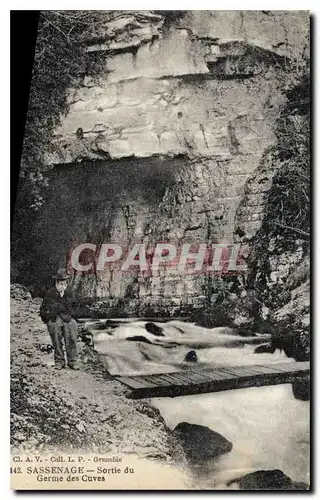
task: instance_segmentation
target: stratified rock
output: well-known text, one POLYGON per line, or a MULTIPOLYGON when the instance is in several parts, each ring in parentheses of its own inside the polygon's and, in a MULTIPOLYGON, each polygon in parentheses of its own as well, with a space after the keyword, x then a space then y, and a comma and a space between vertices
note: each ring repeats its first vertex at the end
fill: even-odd
POLYGON ((175 427, 174 432, 181 442, 187 458, 193 462, 201 462, 215 458, 231 451, 233 446, 231 442, 221 435, 205 426, 187 423, 188 422, 181 422, 175 427))
POLYGON ((192 362, 196 362, 197 360, 197 356, 196 351, 192 350, 188 352, 185 357, 185 361, 192 362))
MULTIPOLYGON (((43 242, 40 254, 34 251, 28 267, 36 266, 40 284, 47 275, 47 254, 51 263, 65 259, 64 241, 87 241, 87 224, 80 223, 85 219, 100 221, 101 205, 106 214, 93 230, 95 240, 104 241, 105 226, 110 228, 109 241, 121 241, 129 247, 134 234, 140 234, 149 242, 172 241, 234 241, 233 232, 237 230, 237 237, 247 239, 260 229, 264 215, 266 193, 272 180, 271 161, 248 195, 241 215, 237 216, 244 193, 250 188, 247 184, 276 140, 274 130, 285 96, 281 95, 285 87, 290 56, 300 54, 302 60, 308 56, 309 13, 303 11, 266 14, 262 12, 186 11, 179 16, 168 16, 164 13, 120 11, 114 14, 100 13, 100 22, 95 22, 96 14, 92 14, 94 34, 82 42, 91 57, 102 57, 105 62, 98 75, 81 74, 67 90, 67 109, 52 137, 52 143, 44 154, 44 162, 49 166, 62 166, 63 176, 55 167, 50 170, 50 184, 59 195, 58 200, 47 200, 39 220, 35 224, 37 234, 29 240, 43 242), (66 213, 75 213, 72 234, 65 235, 64 217, 66 213), (42 222, 53 215, 58 222, 52 229, 52 238, 47 239, 47 226, 42 222), (135 196, 127 199, 129 186, 135 196), (89 176, 93 162, 95 175, 89 176), (94 193, 94 201, 88 193, 94 193)), ((209 295, 210 283, 190 275, 187 279, 162 273, 137 280, 122 280, 120 271, 106 269, 101 273, 75 277, 73 284, 86 297, 101 299, 127 299, 131 307, 136 297, 140 298, 136 309, 160 309, 162 316, 169 306, 170 317, 182 307, 203 308, 209 295), (208 292, 207 299, 203 294, 205 288, 208 292)), ((213 316, 203 320, 215 326, 251 324, 251 308, 224 305, 224 290, 220 290, 213 316)), ((90 313, 96 317, 119 317, 118 312, 130 316, 128 307, 117 308, 117 315, 101 302, 97 308, 93 304, 90 313)), ((15 275, 22 273, 25 259, 25 249, 21 244, 21 254, 15 259, 18 263, 15 275)), ((88 315, 87 306, 81 306, 81 317, 88 315)))

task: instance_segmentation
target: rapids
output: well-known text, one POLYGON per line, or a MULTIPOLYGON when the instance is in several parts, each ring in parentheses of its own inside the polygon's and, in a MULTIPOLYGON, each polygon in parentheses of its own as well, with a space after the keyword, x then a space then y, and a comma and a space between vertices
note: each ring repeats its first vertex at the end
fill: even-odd
MULTIPOLYGON (((220 433, 233 443, 232 451, 199 467, 194 466, 192 471, 197 488, 209 489, 225 488, 228 480, 241 476, 248 472, 264 469, 280 469, 293 480, 309 483, 309 461, 310 447, 309 424, 309 403, 294 398, 290 384, 275 386, 257 387, 214 393, 185 396, 174 398, 153 398, 149 402, 159 410, 169 428, 173 429, 178 423, 183 421, 206 426, 220 433)), ((184 360, 186 355, 191 349, 196 351, 198 365, 217 367, 291 361, 281 352, 258 354, 254 353, 256 337, 238 337, 230 328, 220 328, 208 329, 181 321, 170 321, 166 323, 156 323, 163 331, 164 336, 156 336, 146 331, 145 327, 146 321, 133 320, 107 329, 103 331, 91 328, 95 346, 109 372, 114 375, 131 375, 175 372, 190 364, 184 360), (141 339, 129 341, 133 337, 141 339)), ((261 336, 261 343, 265 341, 269 336, 261 336)))

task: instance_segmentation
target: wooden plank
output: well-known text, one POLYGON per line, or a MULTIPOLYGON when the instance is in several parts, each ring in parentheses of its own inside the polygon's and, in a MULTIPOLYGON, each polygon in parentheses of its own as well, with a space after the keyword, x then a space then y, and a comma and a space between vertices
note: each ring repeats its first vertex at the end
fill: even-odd
POLYGON ((192 373, 192 375, 195 381, 195 383, 202 383, 207 381, 208 379, 207 373, 199 372, 193 370, 189 373, 192 373))
POLYGON ((189 383, 192 383, 193 380, 185 377, 185 372, 180 371, 182 372, 172 373, 171 375, 175 380, 177 385, 185 385, 189 383))
POLYGON ((165 375, 161 375, 155 374, 152 376, 152 380, 157 384, 157 386, 167 385, 168 384, 173 386, 176 385, 181 384, 185 384, 185 380, 184 379, 180 377, 179 379, 173 375, 176 375, 174 374, 170 374, 170 377, 166 375, 164 379, 160 378, 161 377, 165 375))
POLYGON ((177 375, 181 376, 186 384, 189 383, 193 384, 195 383, 195 379, 192 373, 191 373, 187 371, 182 371, 177 375))
MULTIPOLYGON (((285 368, 281 365, 275 364, 272 364, 268 365, 260 365, 255 368, 260 369, 260 373, 266 373, 264 374, 273 373, 291 373, 296 371, 300 371, 301 368, 296 369, 292 364, 287 364, 289 365, 285 368)), ((255 369, 254 367, 253 365, 253 369, 255 369)))
POLYGON ((170 380, 164 375, 158 375, 158 373, 155 379, 155 383, 156 381, 157 385, 162 386, 160 385, 171 386, 173 384, 172 379, 170 380))
POLYGON ((245 366, 244 369, 245 372, 250 373, 254 376, 254 375, 258 375, 265 374, 270 373, 268 374, 278 373, 278 371, 273 369, 274 368, 268 369, 269 368, 264 369, 261 365, 251 365, 249 366, 245 366))
POLYGON ((223 372, 223 371, 219 369, 216 369, 211 372, 206 372, 206 377, 211 381, 221 381, 226 380, 233 379, 237 378, 237 375, 230 373, 223 372))
POLYGON ((196 372, 202 374, 212 374, 213 372, 218 374, 219 373, 220 373, 222 368, 225 368, 221 366, 215 367, 203 367, 203 368, 199 366, 199 367, 195 369, 196 372))
MULTIPOLYGON (((261 367, 260 366, 255 368, 251 368, 251 366, 245 366, 247 367, 243 367, 240 371, 240 374, 242 374, 242 376, 251 376, 253 377, 257 375, 262 375, 266 373, 261 369, 261 367)), ((274 372, 267 372, 270 373, 276 373, 274 372)))
POLYGON ((265 375, 269 373, 271 374, 275 373, 274 374, 278 373, 278 371, 268 371, 264 370, 260 365, 255 371, 255 369, 251 369, 251 367, 246 367, 242 370, 240 370, 240 373, 242 373, 246 376, 249 375, 253 376, 260 375, 265 375))
POLYGON ((214 371, 219 370, 220 375, 221 374, 227 374, 233 377, 233 378, 239 376, 239 371, 240 371, 239 367, 235 367, 229 366, 231 367, 225 367, 217 369, 214 371))
MULTIPOLYGON (((256 370, 257 373, 264 374, 275 374, 281 372, 276 366, 277 365, 252 365, 251 369, 254 370, 256 370)), ((288 371, 287 369, 286 372, 288 371)))
MULTIPOLYGON (((293 372, 302 370, 309 369, 309 362, 296 362, 292 363, 278 363, 273 366, 275 366, 277 370, 277 371, 288 372, 288 371, 293 372)), ((272 365, 260 365, 264 367, 262 368, 266 368, 272 366, 274 365, 272 365)))
POLYGON ((142 384, 147 387, 156 387, 159 385, 156 380, 155 380, 153 375, 140 375, 142 376, 138 376, 134 377, 135 380, 140 382, 142 384))
POLYGON ((138 389, 146 387, 153 388, 158 386, 152 375, 144 376, 139 376, 141 375, 137 376, 115 377, 117 380, 135 389, 138 389))
POLYGON ((180 383, 182 383, 180 378, 179 381, 178 380, 175 372, 172 373, 168 374, 163 374, 160 376, 165 377, 166 381, 167 380, 173 385, 177 384, 179 382, 180 383))
POLYGON ((138 381, 133 377, 115 377, 115 379, 128 386, 133 389, 139 389, 145 387, 145 384, 138 380, 138 381))
POLYGON ((217 381, 225 379, 235 378, 236 375, 232 374, 228 374, 224 372, 221 371, 221 368, 209 369, 206 368, 205 372, 199 369, 196 374, 202 375, 206 379, 204 380, 212 381, 216 380, 217 381))
POLYGON ((220 372, 220 373, 224 373, 234 376, 232 377, 237 377, 238 375, 239 369, 238 367, 234 367, 230 366, 231 367, 223 367, 219 368, 220 372))
POLYGON ((137 398, 152 397, 173 397, 183 395, 212 392, 267 385, 277 385, 291 382, 297 377, 304 377, 309 375, 310 371, 310 366, 309 362, 298 363, 294 362, 285 363, 281 362, 268 365, 254 365, 222 367, 210 369, 207 367, 193 367, 184 372, 165 374, 158 374, 147 376, 123 377, 115 377, 121 382, 133 389, 131 397, 137 398))
MULTIPOLYGON (((183 385, 190 383, 193 383, 202 382, 206 379, 202 376, 200 381, 200 377, 194 376, 195 375, 192 371, 192 378, 190 378, 190 382, 189 383, 185 376, 185 372, 180 372, 178 373, 165 374, 165 376, 165 378, 169 380, 172 384, 183 385), (176 376, 179 375, 179 377, 176 376)), ((190 372, 188 372, 188 380, 190 376, 190 372)), ((163 376, 164 376, 164 375, 160 375, 163 376)))
POLYGON ((258 373, 256 372, 255 372, 246 367, 247 368, 239 368, 236 370, 230 370, 229 367, 228 367, 220 369, 222 373, 224 373, 232 375, 235 377, 245 377, 249 376, 252 377, 256 375, 258 373))

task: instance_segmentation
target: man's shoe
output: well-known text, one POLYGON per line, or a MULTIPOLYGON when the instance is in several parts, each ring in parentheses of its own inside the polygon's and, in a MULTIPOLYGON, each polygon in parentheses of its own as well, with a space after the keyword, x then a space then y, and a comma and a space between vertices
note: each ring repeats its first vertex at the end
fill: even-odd
POLYGON ((56 370, 61 370, 65 368, 65 365, 59 364, 55 364, 54 367, 56 370))
POLYGON ((68 366, 70 369, 75 370, 80 370, 80 367, 75 363, 69 363, 68 366))

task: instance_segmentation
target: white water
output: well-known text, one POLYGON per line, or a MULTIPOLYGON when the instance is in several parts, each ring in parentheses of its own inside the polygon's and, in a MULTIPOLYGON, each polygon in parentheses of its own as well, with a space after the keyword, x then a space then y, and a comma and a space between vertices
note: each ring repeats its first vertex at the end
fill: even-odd
MULTIPOLYGON (((234 444, 232 451, 211 462, 193 470, 197 487, 210 488, 224 487, 226 481, 241 476, 245 473, 263 469, 280 469, 295 481, 309 482, 309 403, 294 398, 290 384, 276 386, 256 387, 222 392, 170 398, 153 398, 150 403, 158 408, 168 427, 172 430, 180 421, 204 425, 221 434, 234 444)), ((173 321, 164 324, 156 323, 164 329, 165 337, 155 337, 144 329, 145 322, 135 322, 122 325, 107 332, 94 332, 96 350, 102 354, 108 370, 113 374, 145 374, 177 371, 189 363, 184 362, 185 355, 191 349, 196 350, 199 364, 215 366, 246 365, 290 360, 282 353, 268 354, 255 354, 253 345, 246 344, 248 340, 234 336, 228 328, 207 329, 179 321, 173 321), (152 344, 125 340, 126 338, 143 334, 152 344), (179 345, 169 347, 173 341, 179 345)))

